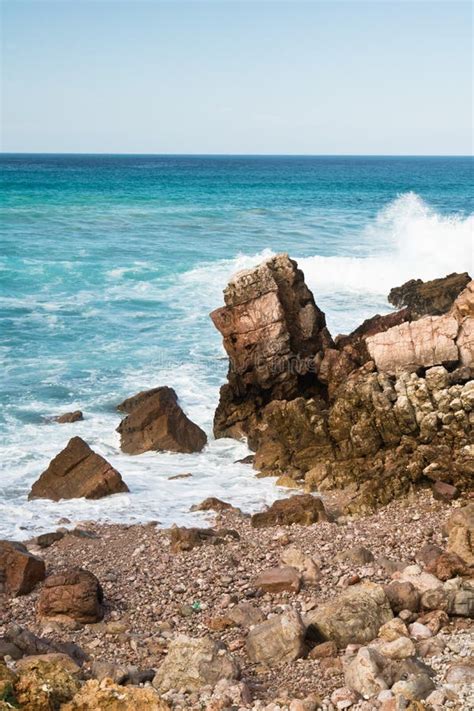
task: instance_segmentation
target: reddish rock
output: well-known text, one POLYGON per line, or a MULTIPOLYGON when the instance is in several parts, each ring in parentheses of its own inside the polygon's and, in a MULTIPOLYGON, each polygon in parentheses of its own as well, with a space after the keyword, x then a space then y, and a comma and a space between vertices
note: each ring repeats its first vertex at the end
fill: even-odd
POLYGON ((71 568, 59 573, 54 574, 47 577, 41 590, 37 605, 37 612, 40 618, 69 618, 85 624, 100 621, 103 616, 103 591, 97 578, 90 572, 80 568, 71 568))
POLYGON ((459 498, 460 494, 458 488, 445 482, 441 481, 436 481, 432 487, 433 497, 438 500, 446 501, 448 502, 453 500, 459 498))
POLYGON ((83 413, 79 410, 75 410, 77 411, 68 412, 54 418, 57 423, 72 423, 83 420, 83 413))
POLYGON ((221 529, 215 530, 207 528, 193 528, 179 527, 174 524, 169 531, 171 546, 171 552, 175 553, 192 550, 195 547, 208 543, 215 545, 222 544, 227 537, 238 539, 239 535, 234 529, 221 529))
POLYGON ((215 497, 208 497, 199 504, 191 506, 191 511, 214 511, 219 512, 232 510, 236 511, 238 510, 229 503, 223 501, 215 497))
POLYGON ((121 436, 121 449, 128 454, 138 454, 148 451, 171 451, 185 453, 200 452, 207 443, 207 437, 203 430, 190 420, 185 414, 179 405, 177 395, 173 389, 165 386, 142 392, 123 402, 118 408, 128 413, 117 429, 121 436))
POLYGON ((14 595, 20 595, 27 594, 33 590, 35 586, 45 578, 45 564, 43 560, 31 554, 23 544, 17 542, 5 541, 0 541, 0 593, 3 585, 7 593, 14 595))
POLYGON ((464 576, 468 575, 472 572, 468 565, 456 553, 443 552, 429 563, 426 568, 426 571, 434 575, 440 580, 445 581, 457 576, 464 576))
POLYGON ((254 514, 251 518, 251 523, 253 527, 258 528, 281 525, 290 525, 294 524, 305 525, 310 525, 322 521, 328 521, 329 519, 321 499, 315 497, 310 494, 303 494, 275 501, 266 511, 254 514))
POLYGON ((413 279, 398 287, 392 288, 388 296, 388 301, 398 308, 405 306, 410 308, 416 316, 431 315, 440 315, 449 311, 454 301, 466 287, 471 278, 468 273, 453 273, 445 277, 424 282, 420 279, 413 279))
POLYGON ((384 591, 389 601, 392 611, 396 614, 403 610, 409 610, 413 612, 418 612, 420 605, 420 594, 413 584, 409 582, 394 581, 384 587, 384 591))
POLYGON ((56 501, 61 499, 80 498, 97 499, 116 493, 129 492, 128 488, 121 476, 103 457, 93 451, 86 442, 79 437, 73 437, 67 445, 50 463, 48 467, 33 485, 29 495, 28 499, 44 498, 56 501))
POLYGON ((312 659, 319 659, 331 657, 336 657, 338 653, 338 648, 334 641, 330 640, 316 645, 311 651, 308 656, 312 659))
POLYGON ((254 581, 254 586, 264 592, 272 593, 289 592, 298 593, 301 586, 301 576, 295 568, 288 566, 283 567, 278 567, 270 568, 260 573, 254 581))

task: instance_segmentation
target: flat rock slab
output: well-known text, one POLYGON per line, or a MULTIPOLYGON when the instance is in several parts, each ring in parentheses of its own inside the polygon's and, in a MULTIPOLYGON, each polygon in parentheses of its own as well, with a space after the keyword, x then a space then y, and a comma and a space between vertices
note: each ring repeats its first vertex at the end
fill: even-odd
POLYGON ((287 566, 279 567, 270 568, 261 572, 254 581, 254 586, 262 591, 271 593, 288 592, 298 593, 301 586, 301 577, 297 570, 293 567, 287 566))

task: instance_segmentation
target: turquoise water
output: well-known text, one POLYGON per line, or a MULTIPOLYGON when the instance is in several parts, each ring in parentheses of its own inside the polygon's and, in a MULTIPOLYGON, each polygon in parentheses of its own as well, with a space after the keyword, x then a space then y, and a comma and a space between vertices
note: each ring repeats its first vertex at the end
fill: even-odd
POLYGON ((250 468, 232 462, 247 452, 244 442, 212 441, 202 455, 145 454, 135 458, 121 454, 115 429, 120 420, 114 404, 140 389, 165 384, 174 385, 188 414, 210 433, 219 384, 225 379, 226 363, 218 334, 214 330, 207 313, 222 303, 222 289, 234 271, 253 265, 269 254, 285 250, 298 260, 334 334, 352 329, 365 317, 390 309, 385 298, 390 288, 412 277, 433 278, 452 271, 472 270, 472 158, 455 158, 56 156, 1 155, 1 279, 0 319, 2 370, 0 389, 0 535, 23 536, 52 527, 59 517, 131 520, 159 519, 163 524, 189 519, 188 507, 210 493, 231 500, 250 511, 279 494, 270 481, 256 480, 250 468), (132 491, 100 502, 26 502, 29 486, 73 434, 80 434, 120 470, 132 491), (49 423, 47 417, 80 407, 87 418, 81 423, 61 426, 49 423), (193 478, 169 482, 167 476, 191 471, 193 478))

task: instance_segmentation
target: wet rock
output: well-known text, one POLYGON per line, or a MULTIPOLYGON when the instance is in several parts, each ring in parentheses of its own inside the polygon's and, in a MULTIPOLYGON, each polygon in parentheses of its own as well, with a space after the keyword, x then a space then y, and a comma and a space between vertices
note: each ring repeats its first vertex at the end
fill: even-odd
POLYGON ((123 687, 118 685, 111 679, 106 678, 101 681, 93 680, 88 680, 70 702, 61 707, 61 711, 169 711, 170 707, 159 695, 152 687, 139 688, 131 686, 123 687))
POLYGON ((224 543, 227 536, 238 540, 238 533, 232 529, 222 529, 216 530, 204 528, 192 528, 180 527, 173 525, 169 531, 172 553, 178 553, 184 551, 189 551, 196 547, 209 543, 212 545, 216 545, 224 543))
POLYGON ((392 288, 388 296, 388 301, 397 308, 408 307, 415 316, 434 315, 440 315, 449 311, 455 300, 467 286, 471 279, 468 273, 453 273, 445 277, 424 282, 420 279, 413 279, 398 287, 392 288))
POLYGON ((232 510, 236 511, 238 510, 229 503, 223 501, 215 497, 209 497, 198 504, 192 506, 190 510, 193 511, 214 511, 219 512, 232 510))
POLYGON ((43 560, 31 554, 23 544, 11 541, 0 541, 0 593, 3 585, 7 593, 13 595, 22 595, 30 593, 38 583, 44 580, 46 573, 45 564, 43 560))
POLYGON ((100 621, 104 615, 102 606, 103 594, 99 581, 91 572, 78 568, 71 568, 59 573, 54 574, 47 577, 41 590, 37 606, 37 612, 40 618, 70 618, 78 622, 86 624, 100 621))
POLYGON ((171 642, 167 655, 157 672, 152 685, 160 691, 167 691, 173 688, 178 689, 195 690, 208 685, 213 687, 222 679, 234 680, 240 677, 240 669, 237 662, 222 643, 218 643, 208 637, 200 638, 192 638, 180 635, 171 642))
POLYGON ((165 386, 141 393, 125 401, 118 408, 129 413, 122 421, 117 430, 120 434, 122 451, 131 454, 138 454, 148 451, 170 451, 186 453, 200 452, 207 443, 207 437, 203 430, 190 420, 185 414, 179 405, 177 395, 173 389, 165 386))
POLYGON ((84 419, 82 411, 76 410, 77 411, 68 412, 54 418, 56 422, 61 424, 66 423, 73 423, 84 419))
POLYGON ((298 593, 301 586, 301 576, 295 568, 287 566, 285 567, 277 567, 268 569, 260 573, 254 580, 254 587, 268 593, 274 593, 287 592, 298 593))
POLYGON ((327 521, 328 517, 321 499, 315 497, 310 494, 303 494, 275 501, 266 511, 254 514, 251 518, 251 523, 253 527, 258 528, 281 525, 290 525, 294 524, 305 525, 311 525, 320 521, 327 521))
POLYGON ((299 614, 295 611, 290 611, 282 615, 274 616, 250 630, 246 642, 246 650, 251 661, 258 662, 270 667, 283 662, 291 662, 303 656, 305 649, 304 643, 305 627, 299 614))
POLYGON ((365 644, 376 637, 382 625, 392 619, 393 615, 387 598, 382 587, 373 583, 364 583, 349 588, 333 601, 324 603, 308 614, 305 619, 306 623, 310 628, 312 635, 320 636, 321 640, 333 640, 341 649, 352 643, 365 644))
POLYGON ((128 488, 117 471, 101 456, 93 451, 86 442, 79 437, 73 437, 67 445, 50 463, 48 467, 33 485, 29 494, 29 499, 44 498, 56 501, 61 499, 80 498, 97 499, 116 493, 129 492, 128 488))

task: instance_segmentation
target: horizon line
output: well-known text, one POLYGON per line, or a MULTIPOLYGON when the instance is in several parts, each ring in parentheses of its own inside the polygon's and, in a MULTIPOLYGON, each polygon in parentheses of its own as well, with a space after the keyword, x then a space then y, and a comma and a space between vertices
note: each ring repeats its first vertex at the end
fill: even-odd
POLYGON ((435 154, 427 153, 423 154, 397 153, 216 153, 177 153, 169 152, 157 153, 153 152, 149 153, 139 152, 92 152, 82 151, 78 152, 72 151, 0 151, 0 156, 17 156, 26 155, 49 156, 103 156, 158 157, 252 157, 313 158, 327 157, 332 158, 368 157, 383 158, 474 158, 474 154, 461 154, 445 153, 435 154))

